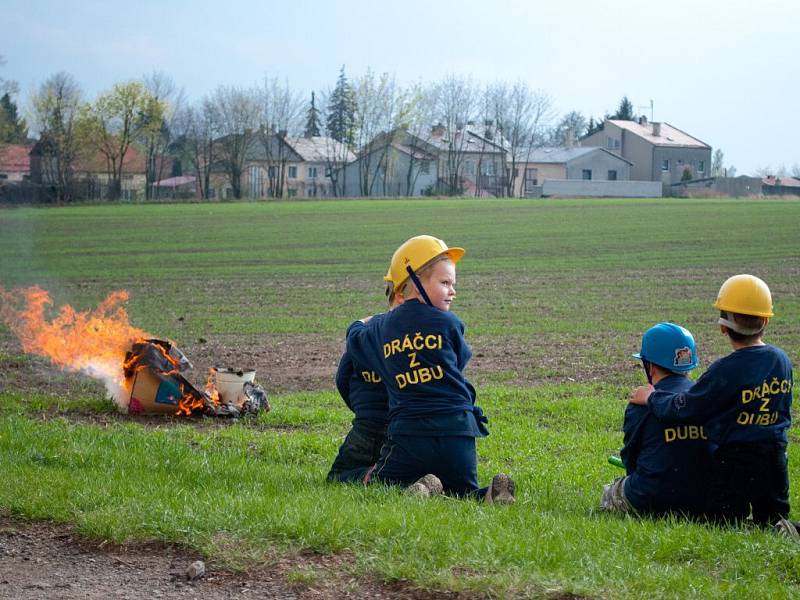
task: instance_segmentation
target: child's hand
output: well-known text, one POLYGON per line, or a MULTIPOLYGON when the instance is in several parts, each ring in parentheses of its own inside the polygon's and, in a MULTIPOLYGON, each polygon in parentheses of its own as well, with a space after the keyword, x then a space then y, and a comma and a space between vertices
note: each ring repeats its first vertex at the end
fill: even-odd
POLYGON ((647 405, 647 401, 650 395, 654 390, 653 386, 649 384, 645 386, 640 386, 634 389, 631 393, 629 400, 630 403, 645 406, 647 405))

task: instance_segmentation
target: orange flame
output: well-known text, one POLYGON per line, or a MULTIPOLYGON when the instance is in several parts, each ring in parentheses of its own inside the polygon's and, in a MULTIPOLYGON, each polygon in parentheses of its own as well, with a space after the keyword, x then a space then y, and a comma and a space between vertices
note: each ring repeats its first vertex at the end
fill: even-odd
POLYGON ((146 332, 129 324, 127 314, 121 304, 127 301, 128 293, 123 290, 113 292, 93 310, 80 312, 65 304, 50 322, 46 316, 46 310, 54 303, 47 291, 35 286, 30 288, 7 291, 0 287, 0 318, 19 339, 25 352, 45 357, 61 368, 70 371, 81 371, 91 376, 106 380, 122 389, 126 386, 122 368, 126 352, 135 340, 148 337, 146 332))
MULTIPOLYGON (((128 292, 124 290, 112 292, 96 308, 85 311, 77 311, 69 305, 62 306, 50 321, 46 313, 54 303, 48 292, 36 286, 7 291, 0 287, 0 319, 20 341, 24 352, 46 357, 55 365, 65 370, 80 372, 102 381, 122 411, 127 409, 133 380, 131 375, 144 367, 136 364, 136 355, 126 360, 126 353, 130 351, 135 343, 153 337, 145 331, 131 325, 123 305, 128 299, 128 292)), ((177 414, 191 414, 194 410, 203 406, 203 399, 185 391, 181 382, 183 396, 178 403, 177 414)), ((176 368, 165 375, 175 375, 179 372, 175 361, 161 346, 156 346, 176 368)))

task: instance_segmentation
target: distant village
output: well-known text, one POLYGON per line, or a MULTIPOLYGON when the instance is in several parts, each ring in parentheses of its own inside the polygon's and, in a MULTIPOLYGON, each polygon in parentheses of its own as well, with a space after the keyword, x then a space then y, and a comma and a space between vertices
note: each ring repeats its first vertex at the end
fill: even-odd
POLYGON ((77 200, 210 200, 296 198, 446 196, 489 197, 615 197, 800 195, 800 179, 788 176, 735 177, 735 170, 724 167, 722 152, 675 125, 634 114, 631 101, 623 97, 617 112, 596 120, 574 111, 555 120, 548 95, 519 83, 479 87, 467 79, 453 77, 426 87, 402 90, 390 76, 370 74, 350 84, 342 68, 335 87, 319 104, 315 94, 305 101, 275 79, 256 89, 221 87, 198 103, 188 105, 167 76, 159 75, 118 85, 87 103, 76 81, 62 72, 48 79, 31 99, 31 114, 39 139, 28 138, 27 125, 7 92, 0 102, 0 202, 69 202, 77 200))

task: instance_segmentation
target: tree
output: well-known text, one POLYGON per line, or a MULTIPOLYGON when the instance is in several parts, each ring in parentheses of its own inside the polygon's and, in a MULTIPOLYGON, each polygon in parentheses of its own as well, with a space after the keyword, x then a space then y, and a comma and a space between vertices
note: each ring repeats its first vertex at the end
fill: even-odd
POLYGON ((100 95, 92 104, 86 105, 82 111, 79 126, 80 137, 85 141, 90 151, 98 152, 106 161, 109 184, 107 194, 109 199, 118 199, 121 194, 121 185, 125 158, 133 142, 141 136, 152 135, 162 126, 163 102, 154 99, 141 82, 131 81, 126 83, 115 84, 111 90, 100 95))
POLYGON ((210 98, 211 117, 214 123, 214 127, 220 136, 214 141, 215 147, 214 151, 219 164, 227 176, 235 199, 242 198, 241 180, 247 155, 254 141, 261 111, 261 105, 256 90, 233 87, 219 86, 210 98))
POLYGON ((793 177, 798 178, 800 178, 800 164, 796 163, 794 163, 792 167, 791 173, 793 177))
POLYGON ((328 100, 327 129, 329 136, 338 141, 344 143, 347 147, 352 148, 355 134, 354 128, 356 104, 353 90, 345 75, 345 67, 342 66, 336 85, 328 100))
POLYGON ((27 125, 24 119, 19 117, 17 106, 11 99, 9 93, 5 93, 0 99, 0 143, 24 144, 27 141, 28 133, 27 125))
POLYGON ((267 163, 268 193, 269 197, 282 197, 287 174, 287 162, 292 149, 287 145, 286 138, 300 131, 302 120, 302 98, 290 88, 288 82, 280 83, 277 78, 270 79, 265 78, 264 85, 259 91, 259 100, 261 104, 260 123, 257 138, 263 147, 267 163))
POLYGON ((472 79, 450 75, 434 86, 433 91, 435 102, 435 118, 441 125, 441 136, 437 142, 444 150, 444 160, 439 162, 443 167, 440 175, 445 193, 453 196, 463 193, 463 164, 467 146, 468 136, 465 129, 468 123, 472 121, 478 110, 480 97, 479 91, 472 79))
POLYGON ((315 94, 312 90, 310 107, 307 112, 307 115, 304 133, 304 137, 308 138, 320 136, 320 130, 319 126, 320 116, 320 112, 315 105, 315 94))
POLYGON ((547 138, 547 131, 553 118, 552 101, 548 94, 541 90, 531 90, 525 82, 519 81, 511 86, 505 83, 499 83, 487 88, 490 111, 485 122, 496 124, 498 143, 502 144, 506 152, 506 169, 508 176, 504 178, 503 194, 514 197, 519 164, 526 162, 533 149, 544 144, 547 138))
POLYGON ((153 194, 154 183, 162 179, 165 175, 164 168, 167 151, 172 141, 172 132, 177 113, 183 101, 183 93, 178 89, 169 75, 161 72, 155 72, 142 78, 143 83, 150 96, 141 118, 149 122, 141 129, 138 141, 144 152, 145 157, 146 181, 145 196, 149 199, 153 194))
POLYGON ((724 155, 723 151, 719 148, 717 148, 714 153, 712 158, 711 173, 711 177, 720 177, 724 176, 724 155))
POLYGON ((608 117, 609 119, 633 121, 635 118, 634 110, 632 102, 625 96, 623 96, 617 109, 616 113, 608 117))
POLYGON ((198 193, 200 198, 207 200, 210 196, 210 183, 211 173, 216 163, 216 158, 214 141, 217 135, 217 126, 214 116, 215 112, 210 98, 205 98, 196 105, 182 108, 178 111, 175 121, 175 135, 176 139, 173 144, 175 152, 186 159, 195 174, 198 193))
MULTIPOLYGON (((587 134, 589 124, 583 114, 578 111, 571 111, 562 117, 558 123, 550 132, 548 143, 553 146, 564 146, 567 142, 567 134, 571 131, 573 141, 587 134)), ((590 123, 594 125, 593 118, 590 123)))
POLYGON ((404 118, 404 111, 408 108, 403 100, 404 94, 397 84, 393 76, 387 73, 377 76, 369 69, 366 74, 357 80, 354 87, 355 108, 353 129, 355 146, 362 149, 358 164, 360 195, 369 196, 379 192, 386 195, 386 181, 394 165, 389 164, 392 154, 389 150, 399 127, 404 118), (380 191, 375 185, 382 185, 380 191))
POLYGON ((40 139, 38 149, 42 173, 42 180, 53 187, 57 202, 67 202, 73 199, 73 171, 79 148, 76 124, 83 101, 81 89, 72 76, 64 72, 60 72, 47 79, 32 96, 31 103, 34 126, 40 131, 40 139))
POLYGON ((594 118, 590 116, 589 122, 588 122, 585 135, 588 136, 603 130, 604 126, 604 122, 603 119, 598 119, 596 122, 594 118))

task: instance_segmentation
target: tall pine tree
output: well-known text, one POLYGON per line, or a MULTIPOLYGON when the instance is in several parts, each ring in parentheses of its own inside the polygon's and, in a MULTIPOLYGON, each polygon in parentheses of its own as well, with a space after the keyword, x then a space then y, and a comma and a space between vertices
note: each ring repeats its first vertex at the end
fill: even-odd
POLYGON ((11 99, 7 92, 0 99, 0 143, 5 143, 22 144, 26 142, 28 133, 26 122, 19 117, 17 106, 11 99))
POLYGON ((615 114, 610 116, 609 118, 619 120, 626 120, 631 121, 635 120, 633 105, 631 101, 625 95, 620 102, 620 104, 615 114))
POLYGON ((304 137, 308 138, 320 136, 319 121, 319 111, 315 105, 315 95, 313 91, 311 94, 311 104, 309 109, 307 112, 307 119, 304 133, 304 137))
POLYGON ((329 99, 327 125, 328 132, 331 137, 351 147, 354 142, 355 102, 354 92, 346 77, 344 65, 342 67, 335 88, 329 99))

